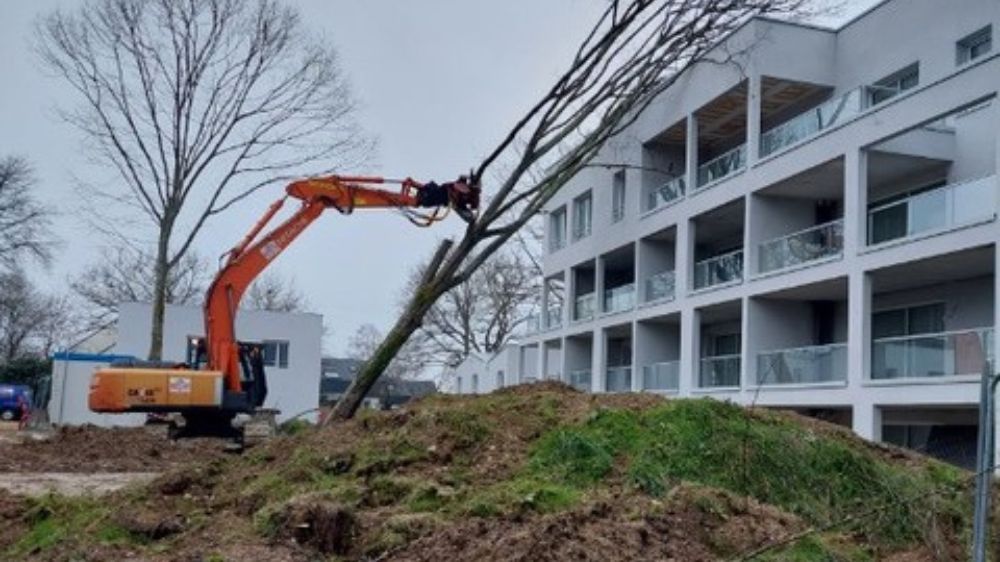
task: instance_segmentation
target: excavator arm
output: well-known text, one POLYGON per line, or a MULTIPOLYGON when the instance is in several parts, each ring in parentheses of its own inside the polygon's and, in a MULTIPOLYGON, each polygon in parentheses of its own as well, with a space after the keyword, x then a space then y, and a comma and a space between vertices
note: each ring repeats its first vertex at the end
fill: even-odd
POLYGON ((387 208, 400 210, 415 224, 426 226, 442 218, 448 209, 453 209, 469 221, 478 207, 479 187, 462 178, 454 182, 440 185, 434 183, 420 184, 411 179, 393 180, 376 177, 357 177, 330 176, 293 182, 286 187, 287 195, 273 204, 238 245, 226 254, 223 266, 208 289, 204 311, 206 338, 207 368, 224 372, 226 390, 239 392, 241 385, 239 346, 235 333, 235 319, 243 294, 264 269, 279 255, 325 210, 332 208, 347 215, 357 209, 387 208), (300 200, 302 205, 287 219, 265 235, 260 234, 282 207, 289 197, 300 200), (379 186, 393 183, 400 185, 397 191, 389 191, 379 186), (427 213, 416 212, 420 208, 434 209, 427 213))

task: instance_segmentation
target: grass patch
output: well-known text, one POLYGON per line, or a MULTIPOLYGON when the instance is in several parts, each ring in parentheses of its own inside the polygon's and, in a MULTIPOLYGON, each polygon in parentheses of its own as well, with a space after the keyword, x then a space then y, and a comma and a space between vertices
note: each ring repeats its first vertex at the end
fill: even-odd
POLYGON ((31 526, 28 531, 15 543, 8 548, 6 555, 10 559, 21 559, 30 554, 44 553, 58 546, 78 543, 85 540, 105 545, 126 544, 146 544, 146 540, 130 533, 113 522, 111 518, 112 508, 98 499, 86 497, 80 498, 71 498, 54 495, 50 495, 31 500, 31 505, 24 516, 31 526))

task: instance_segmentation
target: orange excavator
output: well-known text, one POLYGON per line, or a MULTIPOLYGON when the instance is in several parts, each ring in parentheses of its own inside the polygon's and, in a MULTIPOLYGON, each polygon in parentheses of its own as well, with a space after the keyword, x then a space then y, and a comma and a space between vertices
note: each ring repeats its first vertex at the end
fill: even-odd
POLYGON ((479 205, 479 183, 464 176, 453 182, 421 184, 411 179, 393 180, 376 177, 328 176, 292 182, 286 187, 286 196, 274 203, 241 241, 224 256, 224 263, 208 289, 204 306, 205 338, 191 338, 184 364, 133 360, 115 363, 94 373, 89 392, 89 406, 92 411, 106 413, 145 413, 179 414, 182 419, 172 425, 172 436, 215 435, 233 437, 242 443, 243 429, 233 424, 239 414, 252 414, 262 409, 267 392, 262 345, 236 340, 235 321, 242 296, 255 278, 325 210, 333 209, 343 214, 366 208, 397 209, 417 226, 427 226, 444 218, 451 209, 468 222, 474 222, 479 205), (265 235, 260 234, 289 197, 301 200, 301 205, 293 215, 265 235), (399 190, 389 190, 379 186, 398 183, 399 190))

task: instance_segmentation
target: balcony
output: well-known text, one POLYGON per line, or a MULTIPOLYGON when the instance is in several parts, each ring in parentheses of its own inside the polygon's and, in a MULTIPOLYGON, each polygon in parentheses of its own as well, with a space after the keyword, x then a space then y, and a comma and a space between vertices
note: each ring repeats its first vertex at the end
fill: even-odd
POLYGON ((611 289, 605 290, 603 306, 604 313, 614 313, 621 312, 633 309, 635 304, 635 287, 634 282, 611 289))
POLYGON ((707 357, 703 357, 700 362, 699 383, 699 388, 734 388, 740 386, 740 380, 741 358, 740 354, 733 354, 707 357))
POLYGON ((568 376, 568 381, 569 385, 583 392, 588 392, 592 389, 591 380, 591 369, 582 369, 580 370, 571 371, 568 376))
POLYGON ((595 294, 592 292, 575 298, 574 309, 574 320, 580 321, 592 319, 594 315, 595 301, 595 294))
POLYGON ((869 211, 868 222, 868 244, 873 245, 914 236, 924 233, 945 230, 972 223, 994 219, 996 212, 996 175, 940 187, 878 206, 869 211))
POLYGON ((743 250, 739 249, 728 253, 719 255, 696 263, 694 267, 694 288, 697 290, 719 285, 742 281, 743 275, 743 250))
POLYGON ((643 366, 643 372, 642 389, 655 391, 676 392, 679 388, 679 377, 680 365, 679 361, 668 361, 643 366))
POLYGON ((536 314, 530 314, 525 320, 525 324, 524 333, 527 335, 538 333, 540 330, 540 317, 536 314))
POLYGON ((683 176, 678 176, 668 180, 652 191, 648 193, 647 198, 645 211, 649 212, 672 202, 683 196, 685 192, 685 181, 683 176))
POLYGON ((700 165, 697 170, 697 185, 696 189, 701 189, 706 186, 724 178, 744 168, 747 160, 746 151, 746 144, 742 144, 700 165))
POLYGON ((606 371, 606 392, 627 392, 631 391, 631 372, 632 370, 630 366, 618 366, 616 367, 608 367, 606 371))
POLYGON ((971 330, 882 338, 872 341, 872 379, 879 380, 975 375, 982 373, 984 364, 993 365, 993 347, 994 337, 992 328, 980 328, 971 330))
POLYGON ((848 121, 862 112, 865 107, 865 88, 856 88, 841 96, 831 99, 780 124, 763 133, 760 138, 760 155, 763 157, 813 136, 824 130, 848 121))
POLYGON ((651 275, 646 278, 645 285, 644 302, 648 303, 653 302, 671 300, 675 298, 675 273, 672 271, 664 271, 659 273, 651 275))
POLYGON ((838 220, 815 226, 760 244, 759 261, 759 273, 765 273, 777 271, 810 262, 841 255, 843 250, 843 220, 838 220))
POLYGON ((757 385, 814 384, 845 382, 847 371, 847 344, 831 344, 772 351, 758 354, 756 381, 757 385))
POLYGON ((562 315, 563 309, 561 305, 555 305, 557 306, 552 306, 547 309, 545 315, 545 327, 548 329, 554 329, 562 327, 562 315))

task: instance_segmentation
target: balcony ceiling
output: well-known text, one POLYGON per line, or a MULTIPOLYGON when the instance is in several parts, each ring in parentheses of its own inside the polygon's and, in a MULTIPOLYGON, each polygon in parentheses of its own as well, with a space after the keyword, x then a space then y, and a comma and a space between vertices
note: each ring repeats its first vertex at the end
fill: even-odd
POLYGON ((769 196, 818 200, 843 200, 844 162, 842 158, 837 158, 793 176, 764 189, 759 193, 769 196))
POLYGON ((741 240, 743 236, 743 226, 745 217, 743 199, 737 201, 709 211, 695 218, 695 227, 696 244, 709 244, 733 238, 741 240))
POLYGON ((994 252, 992 247, 985 246, 965 251, 948 254, 913 262, 906 263, 877 270, 872 273, 873 292, 888 292, 938 284, 994 274, 994 252))
POLYGON ((848 297, 848 281, 846 277, 836 278, 815 283, 793 287, 754 297, 769 300, 808 301, 846 301, 848 297))
POLYGON ((740 319, 742 314, 742 305, 740 300, 734 300, 699 309, 699 320, 702 325, 722 322, 726 322, 740 319))
MULTIPOLYGON (((877 196, 880 187, 887 186, 891 188, 897 184, 906 183, 907 179, 937 174, 944 177, 951 161, 873 150, 869 152, 868 169, 868 180, 869 188, 877 196)), ((878 198, 870 195, 868 200, 874 200, 878 198)))

